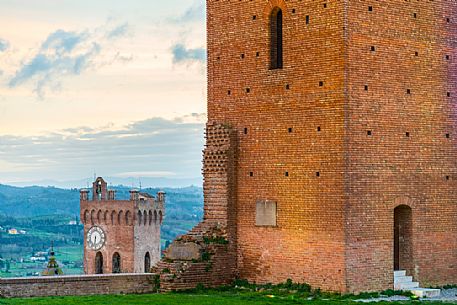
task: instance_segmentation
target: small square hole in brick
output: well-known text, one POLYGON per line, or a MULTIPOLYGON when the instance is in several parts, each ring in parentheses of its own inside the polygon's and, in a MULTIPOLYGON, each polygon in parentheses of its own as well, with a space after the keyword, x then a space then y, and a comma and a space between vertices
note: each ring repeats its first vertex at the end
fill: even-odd
POLYGON ((376 47, 375 46, 371 46, 371 50, 372 52, 376 51, 376 47))
POLYGON ((372 135, 372 131, 370 129, 368 132, 367 130, 367 135, 370 136, 372 135))
POLYGON ((410 133, 408 132, 406 132, 405 135, 406 137, 410 137, 410 133))
POLYGON ((419 52, 417 50, 415 53, 415 56, 419 56, 419 52))
POLYGON ((450 176, 446 176, 446 180, 450 180, 450 176))
POLYGON ((291 133, 293 132, 293 128, 288 128, 288 132, 291 133))
POLYGON ((368 85, 365 85, 364 88, 365 91, 368 91, 368 85))
POLYGON ((417 18, 417 13, 413 13, 413 18, 417 18))
POLYGON ((319 177, 320 177, 320 172, 316 172, 316 176, 319 177))
POLYGON ((450 139, 448 138, 450 138, 450 134, 448 132, 446 135, 446 138, 450 139))
POLYGON ((321 126, 317 127, 317 131, 320 132, 321 131, 321 127, 319 127, 321 126))
POLYGON ((451 93, 449 92, 447 92, 447 97, 450 97, 451 95, 451 93))
POLYGON ((368 6, 368 11, 372 12, 373 11, 373 7, 372 6, 368 6))
POLYGON ((446 60, 450 60, 450 55, 447 55, 445 56, 446 60))
POLYGON ((289 177, 289 172, 285 172, 285 176, 288 177, 289 177))
POLYGON ((407 94, 411 94, 411 89, 408 89, 406 90, 407 94))
POLYGON ((255 15, 253 15, 252 18, 254 20, 256 20, 257 16, 255 15))
POLYGON ((296 13, 296 9, 292 9, 292 13, 295 14, 296 13))
POLYGON ((245 58, 245 54, 241 54, 241 59, 244 59, 245 58))
POLYGON ((244 134, 248 134, 248 128, 244 128, 244 134))
POLYGON ((229 89, 227 92, 228 95, 231 95, 231 91, 229 89))
POLYGON ((250 177, 253 177, 255 175, 253 174, 255 173, 251 172, 249 173, 250 177))
POLYGON ((308 14, 305 18, 305 21, 307 25, 310 23, 310 17, 308 14))
POLYGON ((288 84, 286 84, 286 89, 289 90, 290 89, 290 85, 288 84))
POLYGON ((259 57, 260 56, 260 52, 256 52, 256 57, 259 57))
POLYGON ((324 82, 322 81, 320 81, 319 84, 320 87, 324 86, 324 82))
POLYGON ((246 88, 246 93, 250 93, 251 91, 251 89, 250 88, 246 88))
POLYGON ((450 23, 450 18, 446 18, 446 22, 449 23, 450 23))
POLYGON ((325 8, 327 8, 327 3, 324 3, 323 6, 325 8))

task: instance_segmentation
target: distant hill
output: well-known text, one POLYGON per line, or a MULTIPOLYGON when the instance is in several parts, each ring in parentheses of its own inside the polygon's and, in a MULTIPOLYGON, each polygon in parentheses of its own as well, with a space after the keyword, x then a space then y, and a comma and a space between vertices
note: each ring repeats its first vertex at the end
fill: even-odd
MULTIPOLYGON (((39 186, 25 187, 17 187, 6 185, 0 185, 0 216, 4 216, 17 219, 29 218, 33 218, 41 216, 63 216, 73 218, 79 218, 79 189, 63 189, 52 187, 43 187, 39 186)), ((162 240, 173 240, 177 236, 185 233, 201 220, 203 213, 203 193, 201 187, 193 186, 181 188, 146 188, 141 190, 154 195, 159 191, 166 191, 165 219, 162 228, 162 240)), ((115 186, 117 199, 128 199, 131 187, 123 186, 115 186)))

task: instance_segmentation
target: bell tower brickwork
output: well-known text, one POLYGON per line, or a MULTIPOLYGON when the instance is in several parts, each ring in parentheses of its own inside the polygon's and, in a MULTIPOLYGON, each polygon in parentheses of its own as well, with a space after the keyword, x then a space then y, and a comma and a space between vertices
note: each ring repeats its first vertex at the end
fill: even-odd
MULTIPOLYGON (((218 251, 218 257, 230 257, 236 247, 236 263, 228 260, 226 277, 235 276, 257 283, 282 282, 289 278, 327 290, 353 292, 393 289, 394 253, 394 209, 401 205, 411 209, 411 222, 407 260, 401 266, 425 287, 457 283, 457 51, 457 2, 448 0, 430 1, 268 0, 207 0, 208 59, 208 117, 207 146, 204 156, 205 220, 180 241, 198 236, 202 242, 209 227, 220 229, 213 236, 226 236, 229 247, 218 251), (225 130, 230 149, 221 154, 215 153, 221 143, 213 128, 225 130)), ((195 286, 201 274, 196 271, 184 281, 186 287, 195 286)), ((173 269, 169 278, 183 278, 185 273, 173 269)), ((219 275, 205 273, 202 282, 206 284, 219 275)), ((183 263, 168 256, 160 264, 183 263)), ((170 280, 167 289, 181 289, 170 280)), ((200 254, 206 251, 200 244, 200 254)))

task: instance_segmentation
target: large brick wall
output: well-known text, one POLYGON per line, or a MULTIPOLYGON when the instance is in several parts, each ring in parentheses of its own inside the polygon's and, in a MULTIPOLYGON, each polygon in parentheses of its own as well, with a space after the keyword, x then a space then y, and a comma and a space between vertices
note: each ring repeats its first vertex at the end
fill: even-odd
POLYGON ((229 124, 236 131, 239 141, 237 192, 238 265, 240 277, 257 282, 282 282, 289 278, 330 290, 345 290, 345 259, 344 210, 345 202, 344 167, 344 115, 345 111, 344 70, 344 1, 208 1, 208 121, 229 124), (274 6, 279 6, 283 12, 283 35, 284 69, 269 70, 269 16, 274 6), (277 201, 277 227, 256 227, 256 203, 260 200, 277 201), (306 24, 307 14, 310 22, 306 24))
POLYGON ((0 297, 10 298, 15 297, 25 298, 32 297, 59 296, 95 295, 112 294, 139 294, 156 292, 158 288, 156 284, 155 275, 151 274, 119 274, 117 275, 95 275, 73 276, 49 277, 18 278, 6 279, 0 279, 0 297))
MULTIPOLYGON (((221 1, 211 0, 207 2, 208 41, 208 121, 232 126, 238 141, 236 184, 236 221, 239 276, 255 282, 280 282, 289 278, 328 290, 351 291, 383 290, 393 287, 394 252, 394 209, 402 204, 412 209, 412 235, 401 240, 411 240, 408 262, 402 266, 425 286, 457 282, 457 162, 456 108, 457 62, 456 42, 457 34, 457 1, 342 1, 288 0, 221 1), (269 16, 276 6, 283 11, 283 69, 270 70, 269 16), (266 200, 277 203, 277 225, 272 227, 256 226, 256 202, 266 200)), ((214 203, 207 199, 205 209, 211 209, 214 203)), ((212 191, 205 189, 205 197, 212 191)))
POLYGON ((394 208, 400 205, 408 205, 412 210, 412 253, 405 256, 400 266, 424 286, 457 283, 457 131, 456 127, 457 65, 457 1, 346 1, 347 37, 346 65, 347 81, 346 143, 347 175, 346 235, 347 239, 347 286, 350 291, 387 288, 392 284, 393 256, 393 234, 394 208))

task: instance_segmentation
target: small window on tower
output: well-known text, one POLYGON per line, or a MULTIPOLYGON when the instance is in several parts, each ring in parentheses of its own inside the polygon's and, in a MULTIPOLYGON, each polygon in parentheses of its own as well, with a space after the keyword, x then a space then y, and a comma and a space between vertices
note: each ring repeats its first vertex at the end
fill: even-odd
POLYGON ((283 66, 283 15, 282 11, 279 7, 275 7, 272 11, 270 15, 270 69, 281 69, 283 66))

